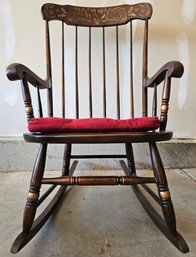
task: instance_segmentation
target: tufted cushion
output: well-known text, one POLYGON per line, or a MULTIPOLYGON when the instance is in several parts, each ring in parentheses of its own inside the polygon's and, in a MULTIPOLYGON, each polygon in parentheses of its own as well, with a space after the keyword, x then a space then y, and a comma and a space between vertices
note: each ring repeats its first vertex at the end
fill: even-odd
POLYGON ((30 132, 56 133, 63 132, 121 132, 142 132, 147 131, 154 130, 160 127, 160 122, 158 117, 146 117, 127 119, 122 119, 100 118, 89 118, 73 119, 50 117, 48 118, 32 118, 28 124, 28 128, 30 132))

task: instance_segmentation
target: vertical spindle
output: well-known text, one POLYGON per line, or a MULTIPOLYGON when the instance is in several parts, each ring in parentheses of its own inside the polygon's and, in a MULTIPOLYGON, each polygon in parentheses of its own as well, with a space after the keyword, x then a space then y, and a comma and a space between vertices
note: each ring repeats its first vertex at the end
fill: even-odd
POLYGON ((103 112, 105 119, 107 114, 106 97, 106 67, 105 52, 105 28, 104 26, 102 31, 103 35, 102 37, 103 41, 103 112))
POLYGON ((145 82, 147 77, 148 69, 148 61, 147 63, 148 55, 148 21, 146 18, 145 23, 144 33, 143 50, 143 60, 142 77, 142 110, 142 114, 143 116, 147 116, 148 112, 147 99, 148 98, 147 91, 147 87, 145 87, 145 82))
POLYGON ((120 119, 120 86, 119 71, 119 33, 118 26, 116 26, 116 66, 117 82, 117 118, 120 119))
POLYGON ((78 84, 78 26, 76 26, 75 33, 75 87, 76 103, 76 117, 78 120, 79 116, 79 99, 78 84))
POLYGON ((130 21, 130 114, 131 118, 134 118, 134 101, 133 84, 133 36, 132 21, 130 21))
POLYGON ((38 105, 38 113, 39 117, 43 117, 43 113, 41 99, 39 85, 36 86, 37 91, 37 95, 38 105))
POLYGON ((65 47, 64 43, 65 45, 64 38, 64 23, 62 20, 62 117, 65 118, 65 47))
POLYGON ((153 99, 152 112, 152 116, 157 116, 157 86, 158 85, 154 84, 154 90, 153 99))
POLYGON ((91 54, 92 56, 91 52, 92 54, 91 38, 91 27, 89 27, 89 115, 91 119, 92 117, 92 57, 91 54))

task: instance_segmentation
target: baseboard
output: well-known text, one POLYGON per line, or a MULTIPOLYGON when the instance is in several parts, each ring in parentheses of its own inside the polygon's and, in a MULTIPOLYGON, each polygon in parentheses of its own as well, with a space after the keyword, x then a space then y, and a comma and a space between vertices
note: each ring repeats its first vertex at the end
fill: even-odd
MULTIPOLYGON (((5 172, 10 171, 19 171, 31 170, 33 166, 37 151, 39 146, 36 144, 32 144, 24 142, 23 138, 17 137, 0 137, 0 170, 5 172)), ((170 168, 192 168, 196 167, 196 139, 173 139, 167 142, 158 143, 158 147, 160 151, 163 161, 165 167, 170 168)), ((91 154, 95 153, 100 154, 106 153, 111 154, 117 154, 124 153, 124 145, 119 144, 105 145, 99 144, 101 145, 73 145, 73 154, 91 154)), ((46 164, 46 170, 61 170, 63 151, 63 146, 59 145, 49 145, 48 152, 48 156, 46 164)), ((80 160, 78 169, 120 169, 119 162, 114 160, 80 160)), ((137 168, 147 168, 151 167, 148 144, 133 144, 135 156, 135 160, 137 168)))

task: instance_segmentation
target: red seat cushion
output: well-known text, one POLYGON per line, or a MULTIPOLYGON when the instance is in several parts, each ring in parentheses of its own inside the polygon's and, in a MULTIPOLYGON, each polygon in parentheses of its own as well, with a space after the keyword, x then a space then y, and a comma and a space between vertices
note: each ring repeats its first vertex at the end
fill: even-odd
POLYGON ((70 119, 59 118, 53 117, 47 118, 32 118, 28 124, 28 128, 30 132, 56 133, 63 132, 132 132, 130 131, 141 132, 154 130, 160 127, 160 122, 158 117, 145 117, 128 119, 124 119, 98 118, 92 118, 70 119))

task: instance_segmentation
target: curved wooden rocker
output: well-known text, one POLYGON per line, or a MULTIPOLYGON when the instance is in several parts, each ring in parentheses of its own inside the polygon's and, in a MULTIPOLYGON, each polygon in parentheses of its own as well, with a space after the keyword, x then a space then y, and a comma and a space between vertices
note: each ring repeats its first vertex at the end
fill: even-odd
MULTIPOLYGON (((162 209, 164 218, 162 218, 156 210, 152 206, 145 196, 141 189, 136 185, 132 185, 132 189, 147 213, 157 227, 170 242, 183 253, 189 253, 189 248, 184 238, 180 235, 176 229, 176 222, 174 210, 169 191, 166 178, 165 173, 159 153, 157 147, 155 143, 149 143, 150 145, 152 163, 155 176, 158 187, 159 196, 150 188, 145 184, 140 184, 143 188, 155 201, 162 209)), ((121 160, 120 163, 123 170, 128 177, 131 173, 135 177, 135 169, 134 162, 128 168, 124 161, 121 160)))
POLYGON ((35 163, 24 213, 22 233, 17 237, 11 249, 11 253, 17 253, 35 236, 55 210, 68 186, 81 185, 131 185, 134 191, 144 208, 155 224, 174 246, 184 253, 190 251, 185 241, 176 229, 176 223, 174 210, 163 165, 155 142, 170 140, 172 136, 172 132, 166 130, 171 83, 171 78, 180 78, 183 73, 183 66, 180 62, 174 61, 169 62, 162 66, 155 75, 149 78, 147 61, 148 53, 148 22, 152 14, 152 6, 146 3, 131 5, 122 5, 110 7, 100 7, 94 8, 65 5, 48 4, 42 5, 42 13, 46 26, 46 53, 47 79, 42 79, 24 65, 15 63, 7 67, 7 75, 10 80, 20 80, 25 108, 27 116, 29 133, 23 134, 26 142, 41 144, 35 163), (52 78, 50 28, 49 23, 53 21, 60 21, 62 41, 61 45, 62 53, 62 67, 61 71, 62 85, 62 118, 54 117, 53 112, 53 91, 52 78), (76 177, 72 176, 77 164, 77 160, 70 165, 71 159, 81 159, 84 158, 127 158, 128 165, 123 161, 119 161, 125 173, 125 176, 86 176, 76 177), (132 23, 136 19, 144 23, 143 55, 142 68, 142 117, 135 118, 135 106, 133 76, 133 31, 132 23), (120 47, 119 40, 121 27, 127 26, 130 34, 129 41, 130 84, 129 89, 130 102, 129 104, 130 114, 127 120, 121 120, 121 112, 120 58, 120 47), (81 26, 87 30, 89 82, 88 92, 89 100, 87 105, 89 109, 89 119, 80 119, 79 74, 80 67, 79 62, 79 38, 82 34, 78 32, 81 26), (65 25, 70 25, 74 30, 75 40, 73 44, 75 53, 75 101, 76 119, 65 119, 70 110, 65 110, 66 103, 65 99, 67 87, 65 77, 70 75, 65 64, 66 48, 66 36, 69 35, 65 25), (103 83, 102 88, 103 118, 94 118, 95 105, 93 105, 93 60, 92 55, 93 33, 98 27, 100 32, 102 48, 102 73, 103 83), (107 32, 111 27, 115 27, 111 32, 115 34, 116 78, 116 84, 115 88, 116 96, 116 111, 117 119, 108 119, 107 90, 107 57, 106 53, 107 47, 107 32), (48 144, 61 144, 65 146, 63 159, 62 176, 54 178, 45 178, 44 173, 48 144), (154 177, 139 177, 136 173, 132 143, 149 143, 150 153, 154 177), (125 145, 125 154, 73 155, 71 151, 72 144, 102 144, 122 143, 125 145), (60 188, 44 211, 35 219, 37 208, 49 195, 55 189, 58 184, 60 188), (37 89, 38 118, 34 118, 34 112, 29 85, 30 84, 37 89), (143 189, 162 207, 163 219, 154 209, 143 194, 143 189), (47 94, 47 116, 43 114, 41 90, 45 90, 47 94), (157 114, 158 99, 157 86, 163 84, 162 95, 160 99, 160 114, 158 119, 157 114), (40 196, 40 189, 43 184, 53 184, 46 193, 40 196), (149 96, 152 92, 152 117, 149 117, 149 96), (153 183, 157 185, 158 195, 153 192, 147 185, 153 183))
MULTIPOLYGON (((41 204, 50 194, 55 189, 57 185, 51 186, 39 199, 35 197, 36 193, 35 184, 36 184, 34 178, 36 178, 38 184, 38 177, 35 173, 41 173, 41 168, 43 168, 43 158, 45 158, 46 145, 41 145, 36 161, 36 164, 32 176, 31 185, 28 196, 25 210, 24 215, 23 228, 23 232, 21 232, 15 240, 11 248, 11 253, 16 253, 20 251, 39 231, 50 217, 57 207, 65 192, 68 186, 61 186, 55 194, 52 199, 48 205, 36 219, 34 220, 36 210, 41 204)), ((63 169, 63 173, 62 171, 63 176, 69 175, 71 176, 76 168, 78 161, 73 162, 69 169, 70 163, 69 153, 70 149, 70 145, 66 145, 65 148, 64 164, 63 169)))

